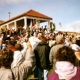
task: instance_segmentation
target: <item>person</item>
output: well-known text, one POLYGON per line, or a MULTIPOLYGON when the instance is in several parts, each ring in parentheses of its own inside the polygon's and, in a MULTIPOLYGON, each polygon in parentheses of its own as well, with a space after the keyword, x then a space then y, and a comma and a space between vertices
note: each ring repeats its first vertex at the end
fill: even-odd
POLYGON ((80 46, 76 44, 76 38, 73 38, 72 40, 72 44, 69 46, 75 51, 76 61, 76 66, 80 66, 80 46))
POLYGON ((24 57, 22 53, 21 52, 21 51, 23 48, 21 44, 17 43, 15 45, 15 49, 13 59, 13 61, 11 65, 11 68, 14 68, 15 66, 19 66, 22 62, 24 59, 24 57))
POLYGON ((56 43, 52 48, 51 48, 49 56, 50 64, 51 62, 52 68, 53 66, 55 70, 54 64, 55 65, 56 60, 55 59, 55 55, 57 51, 60 47, 64 46, 65 39, 63 39, 65 38, 60 35, 58 35, 55 37, 56 43))
MULTIPOLYGON (((34 66, 33 62, 31 61, 30 62, 28 58, 28 62, 26 58, 25 59, 19 66, 14 66, 16 67, 11 68, 11 64, 13 60, 13 51, 11 51, 7 46, 6 49, 4 49, 0 50, 0 80, 27 80, 30 74, 31 73, 34 66)), ((28 46, 27 53, 33 54, 32 48, 30 43, 28 43, 28 46)), ((27 55, 24 56, 27 57, 27 55)), ((29 58, 31 59, 31 57, 29 58)))
POLYGON ((80 51, 80 46, 76 44, 76 38, 73 38, 72 40, 72 44, 70 45, 72 49, 76 51, 80 51))
POLYGON ((49 36, 49 41, 48 42, 50 47, 54 46, 56 43, 56 41, 54 39, 54 35, 51 33, 49 36))
POLYGON ((12 51, 5 48, 1 50, 0 51, 0 80, 13 80, 12 72, 11 71, 10 67, 13 60, 13 59, 12 55, 13 57, 13 52, 12 51))
POLYGON ((71 37, 67 35, 66 34, 65 40, 65 44, 66 46, 70 46, 71 44, 71 37))
MULTIPOLYGON (((77 41, 76 39, 76 43, 79 47, 80 45, 80 39, 78 39, 77 41)), ((79 38, 80 38, 80 37, 79 36, 79 38)))
POLYGON ((0 51, 2 49, 3 39, 3 34, 0 33, 0 51))
POLYGON ((44 75, 44 80, 48 80, 46 79, 47 77, 47 75, 50 62, 49 61, 49 56, 50 48, 48 44, 47 45, 47 41, 45 37, 42 36, 38 38, 42 41, 36 46, 36 48, 34 50, 36 61, 36 66, 37 70, 36 68, 37 72, 38 73, 36 73, 38 77, 39 80, 43 80, 43 73, 44 75))
POLYGON ((67 46, 62 46, 64 47, 59 48, 56 54, 55 53, 56 64, 55 65, 56 69, 49 74, 47 78, 47 80, 80 80, 80 67, 76 67, 75 64, 76 57, 74 53, 74 51, 71 47, 67 46))
POLYGON ((75 51, 76 61, 76 66, 80 66, 80 51, 75 51))
POLYGON ((36 38, 38 37, 32 36, 29 38, 29 41, 32 47, 33 52, 34 50, 39 43, 40 43, 40 39, 36 38))

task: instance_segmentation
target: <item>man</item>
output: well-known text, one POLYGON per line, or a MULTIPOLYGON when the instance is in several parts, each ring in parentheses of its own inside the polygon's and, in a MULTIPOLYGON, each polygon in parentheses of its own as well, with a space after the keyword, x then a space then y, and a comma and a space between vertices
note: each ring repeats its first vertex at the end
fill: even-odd
POLYGON ((61 35, 57 35, 56 38, 56 45, 52 47, 50 51, 49 58, 51 65, 54 67, 56 61, 55 58, 55 54, 56 54, 58 49, 64 45, 64 41, 65 41, 64 37, 61 35))
POLYGON ((36 62, 37 74, 39 80, 46 80, 47 80, 47 76, 48 70, 50 66, 49 63, 50 65, 49 58, 50 48, 48 44, 47 45, 47 41, 46 38, 42 36, 42 37, 39 38, 41 41, 37 46, 34 51, 35 53, 36 62), (44 79, 43 78, 43 71, 44 73, 44 79))

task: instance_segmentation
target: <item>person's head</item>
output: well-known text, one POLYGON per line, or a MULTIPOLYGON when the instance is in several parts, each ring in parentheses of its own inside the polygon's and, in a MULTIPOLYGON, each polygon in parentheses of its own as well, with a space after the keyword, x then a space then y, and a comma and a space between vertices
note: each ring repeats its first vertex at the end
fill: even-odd
POLYGON ((21 44, 17 43, 15 45, 15 50, 20 50, 20 52, 23 48, 23 46, 21 44))
POLYGON ((52 40, 54 39, 54 35, 51 33, 50 32, 49 39, 52 40))
POLYGON ((0 50, 0 67, 10 68, 11 64, 13 60, 13 52, 7 48, 3 48, 5 49, 0 50))
POLYGON ((42 33, 38 33, 37 37, 39 38, 43 36, 43 34, 42 33))
POLYGON ((42 44, 46 44, 47 43, 47 39, 43 36, 38 38, 42 41, 40 43, 42 44))
POLYGON ((73 63, 71 64, 75 64, 76 57, 73 49, 67 46, 64 46, 60 48, 59 49, 56 54, 55 57, 57 61, 67 61, 73 63))
POLYGON ((73 38, 72 40, 72 44, 76 44, 76 38, 73 38))
POLYGON ((66 36, 66 39, 68 42, 71 41, 71 37, 70 36, 66 36))
POLYGON ((55 39, 56 39, 56 43, 59 44, 63 44, 65 40, 63 36, 59 35, 57 35, 55 39))

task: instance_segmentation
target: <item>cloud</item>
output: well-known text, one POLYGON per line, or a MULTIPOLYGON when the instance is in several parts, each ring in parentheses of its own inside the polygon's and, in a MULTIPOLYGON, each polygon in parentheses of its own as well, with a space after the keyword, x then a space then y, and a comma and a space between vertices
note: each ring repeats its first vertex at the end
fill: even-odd
POLYGON ((33 0, 0 0, 0 4, 13 4, 16 3, 14 4, 25 2, 31 2, 33 0))
POLYGON ((76 21, 72 23, 65 26, 63 27, 65 27, 64 30, 69 31, 76 32, 80 32, 80 21, 76 21))
POLYGON ((56 26, 58 27, 57 30, 60 31, 66 31, 75 32, 79 32, 80 34, 80 20, 78 21, 76 21, 72 23, 66 25, 62 25, 62 27, 58 25, 56 26))

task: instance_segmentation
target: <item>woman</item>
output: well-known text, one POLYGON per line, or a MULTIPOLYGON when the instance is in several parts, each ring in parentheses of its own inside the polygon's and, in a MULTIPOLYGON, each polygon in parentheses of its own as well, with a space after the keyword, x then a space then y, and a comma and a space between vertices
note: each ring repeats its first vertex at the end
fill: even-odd
POLYGON ((10 68, 11 64, 13 60, 13 59, 12 55, 13 57, 13 52, 11 50, 7 49, 4 49, 0 50, 0 80, 13 80, 12 72, 10 68))
POLYGON ((13 60, 11 67, 12 68, 16 67, 14 66, 19 66, 22 62, 24 59, 23 60, 23 56, 21 52, 21 51, 23 48, 21 44, 17 43, 15 45, 15 49, 14 53, 13 60))
MULTIPOLYGON (((26 57, 25 60, 18 66, 16 66, 11 69, 11 67, 10 67, 13 60, 13 52, 7 48, 5 49, 0 50, 0 80, 27 80, 27 79, 29 76, 32 70, 34 65, 32 63, 34 62, 31 61, 27 61, 26 57)), ((26 44, 28 45, 27 53, 33 54, 32 48, 30 43, 26 44)), ((29 60, 32 58, 30 56, 30 59, 29 60)), ((27 56, 26 54, 25 57, 27 56)))
POLYGON ((74 53, 74 50, 71 48, 67 46, 64 46, 60 48, 59 49, 56 54, 55 56, 57 63, 56 61, 55 67, 56 67, 55 71, 50 73, 48 76, 47 80, 80 80, 80 67, 76 67, 75 64, 76 57, 74 53))

